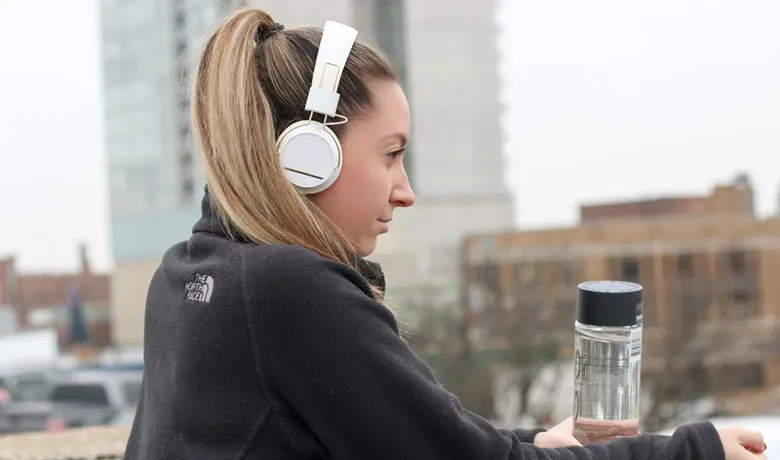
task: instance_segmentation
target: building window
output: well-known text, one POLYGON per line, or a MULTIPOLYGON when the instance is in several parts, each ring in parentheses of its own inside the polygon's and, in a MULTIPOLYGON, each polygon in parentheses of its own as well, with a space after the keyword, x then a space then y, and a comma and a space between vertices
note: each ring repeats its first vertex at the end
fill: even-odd
POLYGON ((734 276, 745 276, 746 266, 746 259, 744 251, 733 251, 728 254, 729 262, 729 268, 731 272, 734 276))
POLYGON ((500 295, 500 266, 494 263, 487 263, 482 268, 481 280, 483 285, 491 295, 500 295))
POLYGON ((732 281, 732 299, 734 303, 741 304, 745 304, 749 302, 750 298, 750 287, 748 282, 747 269, 747 263, 745 251, 731 251, 728 255, 729 274, 732 281))
POLYGON ((639 263, 637 259, 633 258, 624 258, 621 262, 621 277, 623 281, 634 282, 639 282, 639 263))
POLYGON ((373 2, 374 22, 374 27, 377 42, 381 48, 387 55, 396 70, 403 85, 406 86, 407 81, 406 68, 406 30, 404 4, 404 0, 376 0, 373 2))
POLYGON ((180 124, 179 128, 180 140, 183 144, 187 144, 189 142, 191 134, 191 128, 188 119, 183 118, 180 124))
POLYGON ((749 363, 747 364, 739 364, 727 365, 711 370, 711 381, 716 391, 730 391, 746 389, 755 389, 764 387, 765 383, 765 377, 762 363, 749 363))
POLYGON ((175 14, 175 20, 174 18, 176 30, 177 29, 183 29, 185 26, 185 16, 183 12, 178 10, 175 14))
POLYGON ((750 296, 747 289, 743 283, 738 282, 735 286, 733 290, 733 301, 737 304, 746 304, 750 300, 750 296))
POLYGON ((185 178, 182 188, 183 194, 183 202, 188 203, 192 201, 194 194, 194 182, 192 178, 185 178))
POLYGON ((193 165, 193 154, 189 148, 184 148, 181 153, 180 158, 181 168, 186 171, 190 170, 193 165))
MULTIPOLYGON (((377 43, 387 56, 396 71, 400 84, 409 93, 407 67, 406 38, 406 28, 404 4, 405 0, 374 0, 372 4, 373 24, 377 43)), ((407 153, 404 157, 404 164, 410 183, 414 184, 413 158, 409 155, 412 149, 407 145, 407 153)))
POLYGON ((688 277, 692 277, 694 273, 694 269, 693 254, 682 254, 678 256, 678 272, 680 276, 688 277))

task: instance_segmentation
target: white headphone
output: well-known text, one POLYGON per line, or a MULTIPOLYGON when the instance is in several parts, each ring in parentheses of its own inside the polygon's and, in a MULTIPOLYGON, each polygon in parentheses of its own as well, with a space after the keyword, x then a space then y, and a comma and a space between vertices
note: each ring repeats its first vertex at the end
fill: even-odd
POLYGON ((299 121, 286 128, 277 141, 282 166, 290 182, 300 191, 307 194, 313 194, 323 191, 333 184, 341 171, 342 163, 342 150, 338 138, 328 126, 347 122, 346 117, 336 114, 340 95, 337 90, 348 57, 355 42, 358 32, 351 27, 329 20, 324 27, 305 110, 311 112, 308 120, 299 121), (325 116, 323 123, 312 119, 315 112, 325 116), (341 119, 334 122, 328 122, 328 117, 341 119))

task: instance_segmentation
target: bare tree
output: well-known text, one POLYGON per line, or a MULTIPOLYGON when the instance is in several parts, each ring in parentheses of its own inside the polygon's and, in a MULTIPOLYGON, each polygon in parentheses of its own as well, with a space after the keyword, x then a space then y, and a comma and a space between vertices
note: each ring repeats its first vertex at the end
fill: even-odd
POLYGON ((694 277, 694 258, 684 254, 666 261, 675 265, 678 276, 664 280, 667 291, 666 319, 665 324, 658 323, 654 332, 656 340, 651 347, 645 347, 647 358, 643 367, 643 385, 648 391, 651 403, 644 416, 645 430, 656 431, 676 422, 690 409, 690 403, 706 396, 708 390, 704 361, 713 344, 704 329, 711 300, 712 281, 707 277, 694 277))
MULTIPOLYGON (((666 348, 645 360, 643 367, 642 381, 643 392, 650 400, 643 414, 644 429, 649 432, 659 431, 677 423, 692 410, 691 405, 707 395, 706 369, 703 363, 707 353, 699 340, 668 337, 666 348)), ((704 417, 712 414, 704 413, 700 415, 704 417)))
POLYGON ((492 348, 495 374, 494 391, 498 391, 496 403, 512 405, 512 410, 506 409, 505 417, 510 417, 512 412, 535 419, 537 423, 549 419, 559 394, 557 382, 561 379, 554 379, 543 387, 544 391, 534 391, 535 400, 531 401, 532 389, 539 389, 539 376, 546 370, 558 371, 563 348, 571 345, 571 319, 573 315, 575 301, 567 291, 550 292, 549 288, 541 288, 537 278, 537 269, 543 276, 546 268, 537 262, 514 266, 514 289, 511 295, 502 295, 498 288, 487 283, 483 287, 485 304, 481 311, 478 325, 484 332, 483 348, 492 348))

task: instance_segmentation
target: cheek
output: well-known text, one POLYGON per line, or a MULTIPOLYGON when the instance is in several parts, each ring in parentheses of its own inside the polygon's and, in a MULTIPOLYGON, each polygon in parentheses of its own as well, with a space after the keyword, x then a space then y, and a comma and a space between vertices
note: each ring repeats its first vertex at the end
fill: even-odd
POLYGON ((377 219, 383 217, 384 208, 389 201, 389 175, 383 165, 359 166, 346 162, 336 182, 328 189, 316 196, 315 200, 331 219, 349 236, 355 238, 377 219))
POLYGON ((387 187, 389 175, 386 167, 380 164, 363 165, 350 167, 350 165, 345 165, 345 170, 341 171, 340 178, 344 189, 355 195, 352 197, 359 202, 381 204, 388 200, 389 196, 389 188, 387 187))

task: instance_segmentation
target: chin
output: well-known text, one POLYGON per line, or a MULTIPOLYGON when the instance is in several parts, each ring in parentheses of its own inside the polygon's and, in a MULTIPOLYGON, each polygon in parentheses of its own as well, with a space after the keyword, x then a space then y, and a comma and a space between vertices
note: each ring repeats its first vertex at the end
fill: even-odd
POLYGON ((356 246, 357 251, 360 257, 367 257, 373 253, 377 245, 377 241, 376 237, 371 239, 366 239, 356 246))

